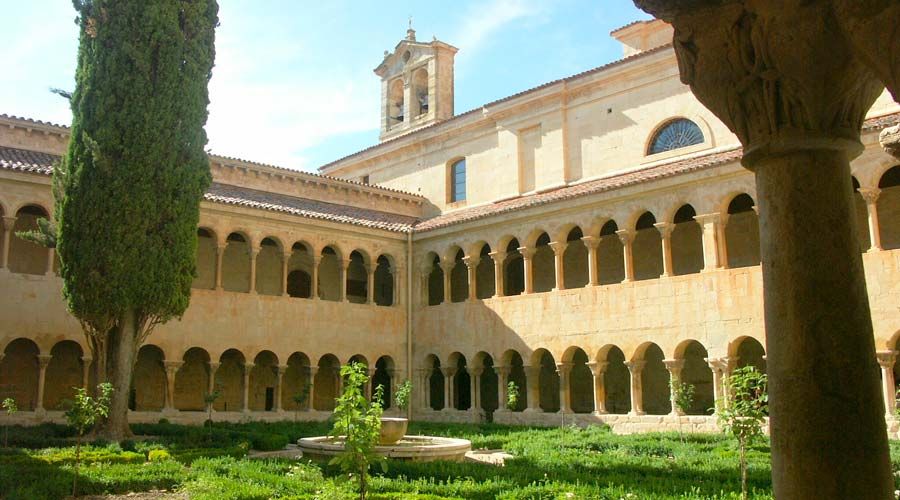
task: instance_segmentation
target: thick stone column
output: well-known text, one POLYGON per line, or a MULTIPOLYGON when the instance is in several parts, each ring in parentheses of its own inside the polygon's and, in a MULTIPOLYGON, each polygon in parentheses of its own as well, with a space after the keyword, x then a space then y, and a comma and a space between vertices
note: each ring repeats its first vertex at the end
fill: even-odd
POLYGON ((468 299, 468 301, 477 301, 477 272, 476 274, 477 267, 480 262, 480 257, 465 256, 463 260, 467 270, 468 299))
POLYGON ((309 390, 307 398, 307 410, 311 411, 315 411, 315 377, 318 371, 318 366, 310 366, 308 378, 309 390))
POLYGON ((628 414, 634 416, 646 415, 643 408, 642 389, 642 371, 647 362, 643 360, 636 360, 624 363, 628 369, 630 374, 630 385, 631 409, 628 414))
POLYGON ((554 241, 549 244, 554 254, 555 290, 564 290, 565 288, 564 256, 568 243, 564 241, 554 241))
POLYGON ((896 361, 897 351, 876 351, 877 361, 881 369, 882 392, 884 403, 886 418, 891 419, 896 418, 896 396, 895 381, 893 369, 896 361))
MULTIPOLYGON (((89 390, 90 380, 90 371, 93 358, 89 356, 81 356, 82 366, 82 386, 85 390, 89 390)), ((0 357, 0 361, 2 361, 2 357, 0 357)))
POLYGON ((608 362, 589 362, 588 366, 591 370, 593 382, 593 395, 594 409, 593 414, 596 416, 607 414, 606 404, 605 373, 608 366, 608 362))
POLYGON ((227 244, 221 244, 216 246, 216 257, 215 280, 215 290, 223 290, 223 259, 227 244))
POLYGON ((442 367, 441 371, 444 376, 444 406, 442 411, 451 411, 455 409, 454 398, 454 379, 457 369, 454 367, 442 367))
POLYGON ((533 257, 536 249, 525 247, 521 247, 517 249, 523 258, 524 282, 524 294, 533 294, 533 257))
POLYGON ((492 259, 494 263, 495 289, 494 297, 500 297, 504 296, 504 281, 503 264, 507 256, 507 252, 492 252, 488 254, 492 259))
POLYGON ((598 249, 600 242, 599 238, 591 236, 586 236, 581 239, 588 250, 588 258, 589 286, 599 286, 598 249))
POLYGON ((369 305, 375 305, 374 293, 375 287, 374 282, 376 265, 369 265, 365 267, 367 274, 367 288, 366 292, 367 294, 366 298, 369 305))
POLYGON ((254 367, 254 363, 247 362, 243 366, 243 382, 242 405, 241 412, 250 412, 249 405, 250 377, 251 372, 254 367))
POLYGON ((312 265, 311 288, 311 299, 315 300, 319 300, 319 291, 318 284, 319 268, 321 261, 321 256, 314 256, 312 265))
POLYGON ((674 229, 674 224, 667 222, 662 222, 654 224, 660 233, 661 237, 663 268, 663 272, 661 277, 669 277, 674 274, 671 244, 671 235, 674 229))
POLYGON ((623 283, 634 281, 634 276, 633 255, 632 251, 633 247, 633 243, 635 236, 635 232, 631 230, 619 230, 615 232, 619 238, 623 246, 623 252, 625 276, 623 283))
POLYGON ((256 288, 257 262, 257 258, 260 251, 260 247, 255 246, 250 249, 250 281, 249 294, 256 294, 257 292, 256 288))
POLYGON ((720 251, 719 238, 719 225, 720 213, 711 213, 707 214, 697 215, 693 218, 702 226, 702 242, 704 265, 702 272, 708 272, 716 270, 720 267, 720 260, 719 255, 720 251))
POLYGON ((874 354, 874 338, 861 256, 857 244, 849 161, 863 151, 859 133, 866 113, 887 84, 897 99, 900 68, 897 64, 900 5, 895 1, 818 0, 801 2, 680 0, 636 0, 639 6, 672 24, 682 81, 689 84, 695 95, 737 135, 744 147, 743 164, 755 173, 759 211, 769 383, 769 402, 774 497, 787 499, 892 498, 893 489, 880 384, 874 354))
POLYGON ((705 358, 713 375, 714 403, 714 413, 718 413, 718 408, 725 403, 725 399, 727 396, 727 391, 725 385, 725 362, 720 358, 705 358))
POLYGON ((53 356, 49 354, 40 354, 37 356, 39 369, 38 379, 37 398, 35 408, 36 411, 40 412, 44 411, 43 403, 45 390, 46 370, 53 356))
POLYGON ((511 367, 507 366, 494 366, 494 369, 497 374, 498 380, 498 407, 497 412, 505 412, 509 411, 508 406, 509 402, 507 388, 508 390, 509 375, 511 371, 511 367))
POLYGON ((540 403, 540 388, 539 383, 541 366, 525 366, 524 370, 526 374, 527 408, 523 411, 526 413, 534 413, 541 412, 540 403))
POLYGON ((286 365, 279 365, 275 368, 276 382, 274 390, 275 394, 274 403, 274 411, 279 412, 283 411, 283 379, 285 374, 289 367, 286 365))
POLYGON ((281 295, 287 297, 288 295, 288 285, 289 263, 292 256, 292 252, 282 252, 282 262, 281 285, 281 295))
POLYGON ((574 413, 571 406, 571 397, 570 376, 573 365, 572 363, 557 363, 557 372, 559 376, 559 390, 560 408, 559 413, 564 414, 574 413))
POLYGON ((167 382, 164 409, 164 411, 175 411, 174 399, 176 376, 177 372, 184 363, 183 361, 174 361, 166 360, 163 362, 165 370, 167 382))
POLYGON ((8 269, 9 253, 9 249, 14 227, 17 217, 13 216, 2 216, 2 226, 4 234, 2 245, 0 249, 0 269, 8 269))
POLYGON ((859 191, 866 204, 868 217, 867 217, 870 239, 870 247, 869 252, 882 251, 879 219, 878 218, 877 201, 881 191, 877 188, 860 188, 859 191))
POLYGON ((670 403, 672 409, 670 415, 675 416, 681 416, 685 413, 676 405, 676 394, 672 389, 675 384, 681 380, 681 372, 684 366, 685 360, 683 359, 668 359, 663 361, 669 373, 670 379, 670 403))

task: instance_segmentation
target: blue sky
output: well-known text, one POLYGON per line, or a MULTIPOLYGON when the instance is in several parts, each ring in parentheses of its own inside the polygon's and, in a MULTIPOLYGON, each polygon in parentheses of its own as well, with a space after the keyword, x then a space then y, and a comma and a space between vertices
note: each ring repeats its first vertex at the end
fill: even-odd
MULTIPOLYGON (((621 46, 608 35, 611 30, 635 20, 648 18, 628 0, 517 0, 401 1, 219 0, 221 25, 217 32, 217 61, 210 87, 211 99, 208 135, 214 153, 311 171, 329 161, 378 142, 380 80, 371 71, 380 63, 384 49, 391 50, 404 35, 408 16, 412 14, 419 41, 436 37, 459 48, 456 60, 456 113, 555 79, 577 73, 622 57, 621 46)), ((67 102, 47 90, 52 87, 72 89, 78 37, 70 0, 30 0, 26 2, 5 2, 0 26, 6 46, 0 54, 0 112, 66 124, 71 121, 67 102)))

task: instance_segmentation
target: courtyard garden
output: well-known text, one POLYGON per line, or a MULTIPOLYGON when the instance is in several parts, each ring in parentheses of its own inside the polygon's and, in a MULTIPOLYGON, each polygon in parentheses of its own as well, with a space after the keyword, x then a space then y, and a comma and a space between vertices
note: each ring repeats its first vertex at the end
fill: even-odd
MULTIPOLYGON (((728 499, 740 497, 737 441, 720 435, 643 434, 626 436, 614 434, 604 427, 546 429, 492 425, 464 425, 411 423, 409 433, 470 438, 474 449, 502 449, 514 456, 501 466, 467 462, 389 462, 386 473, 374 468, 369 498, 437 499, 442 498, 487 499, 497 498, 728 499)), ((83 448, 79 495, 97 495, 166 490, 159 498, 234 499, 299 498, 355 498, 355 485, 335 467, 305 460, 248 458, 248 450, 278 450, 301 437, 328 434, 329 423, 284 422, 235 424, 216 423, 213 427, 192 427, 164 423, 131 425, 135 438, 116 445, 95 442, 83 448)), ((33 428, 10 427, 9 446, 0 455, 0 497, 8 499, 59 499, 71 495, 74 457, 74 428, 46 423, 33 428)), ((771 498, 769 447, 761 443, 748 450, 750 498, 771 498)), ((900 442, 892 444, 893 469, 900 470, 900 442)))

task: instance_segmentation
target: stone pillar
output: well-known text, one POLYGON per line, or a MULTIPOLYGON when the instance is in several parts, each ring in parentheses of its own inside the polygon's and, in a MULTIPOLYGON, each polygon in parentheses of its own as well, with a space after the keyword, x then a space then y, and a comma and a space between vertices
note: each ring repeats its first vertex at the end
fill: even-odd
POLYGON ((185 363, 182 361, 174 361, 166 360, 163 362, 165 370, 167 382, 164 409, 164 411, 174 411, 175 409, 174 401, 176 376, 178 369, 185 363))
POLYGON ((288 365, 279 365, 275 368, 276 378, 276 382, 274 390, 275 394, 274 405, 274 411, 279 412, 283 411, 283 377, 289 367, 288 365))
POLYGON ((431 369, 419 369, 419 375, 421 391, 417 391, 419 395, 419 403, 420 411, 426 411, 430 409, 430 378, 432 371, 431 369))
POLYGON ((260 247, 252 247, 250 250, 250 283, 249 294, 256 294, 256 276, 257 272, 256 268, 257 260, 260 250, 260 247))
MULTIPOLYGON (((209 362, 208 364, 209 370, 208 379, 207 394, 212 394, 215 390, 215 376, 220 364, 219 362, 209 362)), ((209 407, 214 405, 214 403, 207 404, 207 411, 211 410, 209 407)))
POLYGON ((599 238, 591 236, 586 236, 582 238, 582 240, 588 250, 588 262, 589 282, 589 286, 599 286, 598 249, 600 242, 599 238))
POLYGON ((497 374, 498 380, 498 407, 497 412, 504 412, 509 411, 508 406, 508 394, 507 392, 509 380, 509 375, 511 371, 511 367, 507 366, 494 366, 494 369, 497 374))
POLYGON ((462 259, 467 269, 468 299, 470 301, 477 301, 477 272, 476 274, 477 267, 480 262, 480 257, 475 257, 467 256, 462 259))
POLYGON ((352 260, 348 259, 341 259, 340 262, 340 268, 341 282, 339 296, 339 302, 348 302, 347 290, 348 272, 349 266, 352 260))
POLYGON ((719 251, 719 243, 718 224, 720 217, 720 213, 708 213, 710 214, 697 215, 693 218, 702 226, 702 242, 704 265, 702 272, 708 272, 716 270, 720 267, 719 251))
POLYGON ((311 411, 315 411, 315 393, 314 395, 315 387, 315 377, 318 371, 318 366, 310 366, 308 378, 309 390, 307 398, 307 410, 311 411))
POLYGON ((555 291, 564 290, 565 288, 564 257, 565 251, 568 245, 568 242, 562 241, 553 241, 555 242, 548 243, 554 254, 555 291))
POLYGON ((405 289, 405 283, 403 279, 404 273, 404 268, 399 266, 395 267, 391 265, 390 270, 393 281, 393 286, 392 303, 389 305, 398 306, 403 304, 404 293, 405 289))
POLYGON ((645 415, 642 398, 642 371, 647 362, 643 360, 636 360, 624 363, 628 369, 630 374, 630 383, 631 411, 627 414, 634 416, 638 416, 645 415))
MULTIPOLYGON (((90 380, 90 370, 93 358, 89 356, 81 356, 82 366, 82 386, 85 390, 89 390, 90 380)), ((0 361, 2 361, 2 357, 0 357, 0 361)))
POLYGON ((494 297, 500 297, 504 296, 504 281, 503 264, 507 256, 507 252, 492 252, 488 254, 492 259, 494 263, 495 290, 494 297))
POLYGON ((292 252, 285 252, 282 254, 281 295, 286 297, 289 296, 288 291, 288 285, 289 263, 292 256, 292 252))
POLYGON ((44 409, 43 403, 45 387, 46 370, 53 356, 49 354, 40 354, 37 356, 39 365, 39 371, 37 397, 35 408, 37 412, 42 412, 44 409))
POLYGON ((251 372, 255 365, 248 362, 243 365, 243 384, 242 407, 241 412, 250 412, 249 405, 250 377, 251 372))
MULTIPOLYGON (((727 213, 721 213, 716 228, 717 236, 716 234, 717 247, 719 255, 719 267, 723 269, 729 269, 728 247, 726 233, 726 229, 730 215, 727 213)), ((754 211, 758 211, 758 206, 754 206, 754 211)))
POLYGON ((0 269, 8 269, 9 249, 14 227, 17 217, 13 216, 2 216, 2 223, 4 235, 2 245, 2 249, 0 249, 0 269))
POLYGON ((635 232, 631 230, 618 230, 616 233, 620 240, 623 246, 623 252, 625 276, 623 283, 634 281, 634 275, 633 256, 632 251, 635 232))
POLYGON ((900 44, 895 34, 900 21, 900 4, 894 1, 854 2, 845 0, 794 2, 636 0, 642 8, 672 24, 682 81, 690 86, 696 97, 734 132, 743 145, 743 164, 755 173, 759 212, 768 366, 773 489, 775 498, 891 498, 893 487, 883 407, 877 404, 881 394, 865 277, 856 232, 849 162, 864 151, 859 135, 867 111, 887 85, 896 100, 900 95, 900 70, 895 57, 900 44))
POLYGON ((223 244, 216 247, 216 258, 215 281, 215 290, 223 290, 223 259, 224 255, 227 245, 223 244))
POLYGON ((364 395, 366 399, 371 401, 372 397, 374 388, 373 387, 373 379, 375 372, 375 368, 369 368, 367 371, 367 380, 364 387, 364 395))
POLYGON ((654 225, 660 233, 661 237, 662 250, 663 270, 661 277, 669 277, 674 275, 671 242, 671 235, 675 227, 674 223, 665 222, 655 223, 654 225))
POLYGON ((883 396, 886 418, 891 419, 896 418, 896 394, 895 381, 893 369, 896 361, 897 351, 888 350, 890 351, 880 351, 876 352, 877 361, 881 369, 882 392, 883 396))
POLYGON ((705 358, 711 370, 713 375, 714 403, 714 413, 718 413, 718 408, 726 402, 727 398, 727 390, 725 386, 725 367, 726 363, 720 358, 705 358))
POLYGON ((870 247, 869 252, 882 251, 880 232, 880 226, 878 217, 877 202, 881 190, 877 188, 859 188, 859 191, 866 204, 868 218, 868 225, 870 237, 870 247))
POLYGON ((526 247, 521 247, 517 249, 523 258, 524 280, 524 294, 533 294, 533 263, 532 258, 535 252, 535 249, 526 247))
POLYGON ((534 413, 541 412, 540 403, 540 366, 525 366, 524 370, 526 374, 527 408, 525 409, 525 413, 534 413))
POLYGON ((311 284, 311 299, 315 300, 319 300, 319 296, 318 281, 319 268, 321 261, 321 256, 314 256, 313 259, 312 269, 311 284))
POLYGON ((429 284, 430 276, 433 271, 433 264, 429 264, 426 266, 421 268, 419 272, 420 282, 420 298, 422 306, 429 306, 430 287, 429 284))
POLYGON ((374 282, 376 265, 366 265, 367 279, 367 303, 370 305, 375 305, 375 300, 374 296, 375 286, 374 282))
POLYGON ((608 366, 609 362, 589 362, 588 366, 591 370, 593 382, 593 387, 594 415, 600 415, 607 414, 606 403, 605 376, 605 372, 608 366))
POLYGON ((571 406, 571 395, 570 376, 573 365, 572 363, 557 363, 557 372, 559 376, 559 390, 560 408, 559 413, 564 414, 574 413, 571 406))
POLYGON ((671 416, 680 416, 684 415, 683 410, 679 408, 676 402, 676 394, 673 388, 675 384, 681 381, 681 373, 685 363, 685 359, 668 359, 663 361, 669 373, 670 379, 670 390, 671 416))
POLYGON ((47 248, 47 256, 45 276, 54 276, 54 270, 53 270, 55 258, 55 248, 47 248))
POLYGON ((480 380, 485 368, 481 367, 475 367, 470 370, 470 390, 471 398, 470 412, 479 416, 482 410, 481 393, 480 389, 481 387, 480 380))
POLYGON ((452 303, 451 294, 451 275, 452 271, 455 266, 455 261, 442 260, 440 264, 443 276, 443 287, 444 295, 442 303, 452 303))
POLYGON ((451 411, 455 409, 454 398, 454 379, 457 369, 454 367, 442 367, 441 371, 444 376, 444 406, 442 411, 451 411))

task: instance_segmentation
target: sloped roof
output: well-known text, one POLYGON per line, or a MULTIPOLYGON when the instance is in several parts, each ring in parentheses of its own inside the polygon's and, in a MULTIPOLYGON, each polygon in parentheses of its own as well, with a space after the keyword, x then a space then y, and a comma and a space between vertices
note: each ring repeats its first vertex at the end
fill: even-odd
POLYGON ((17 149, 0 146, 0 168, 23 172, 47 175, 52 174, 52 166, 60 157, 48 154, 29 150, 17 149))

